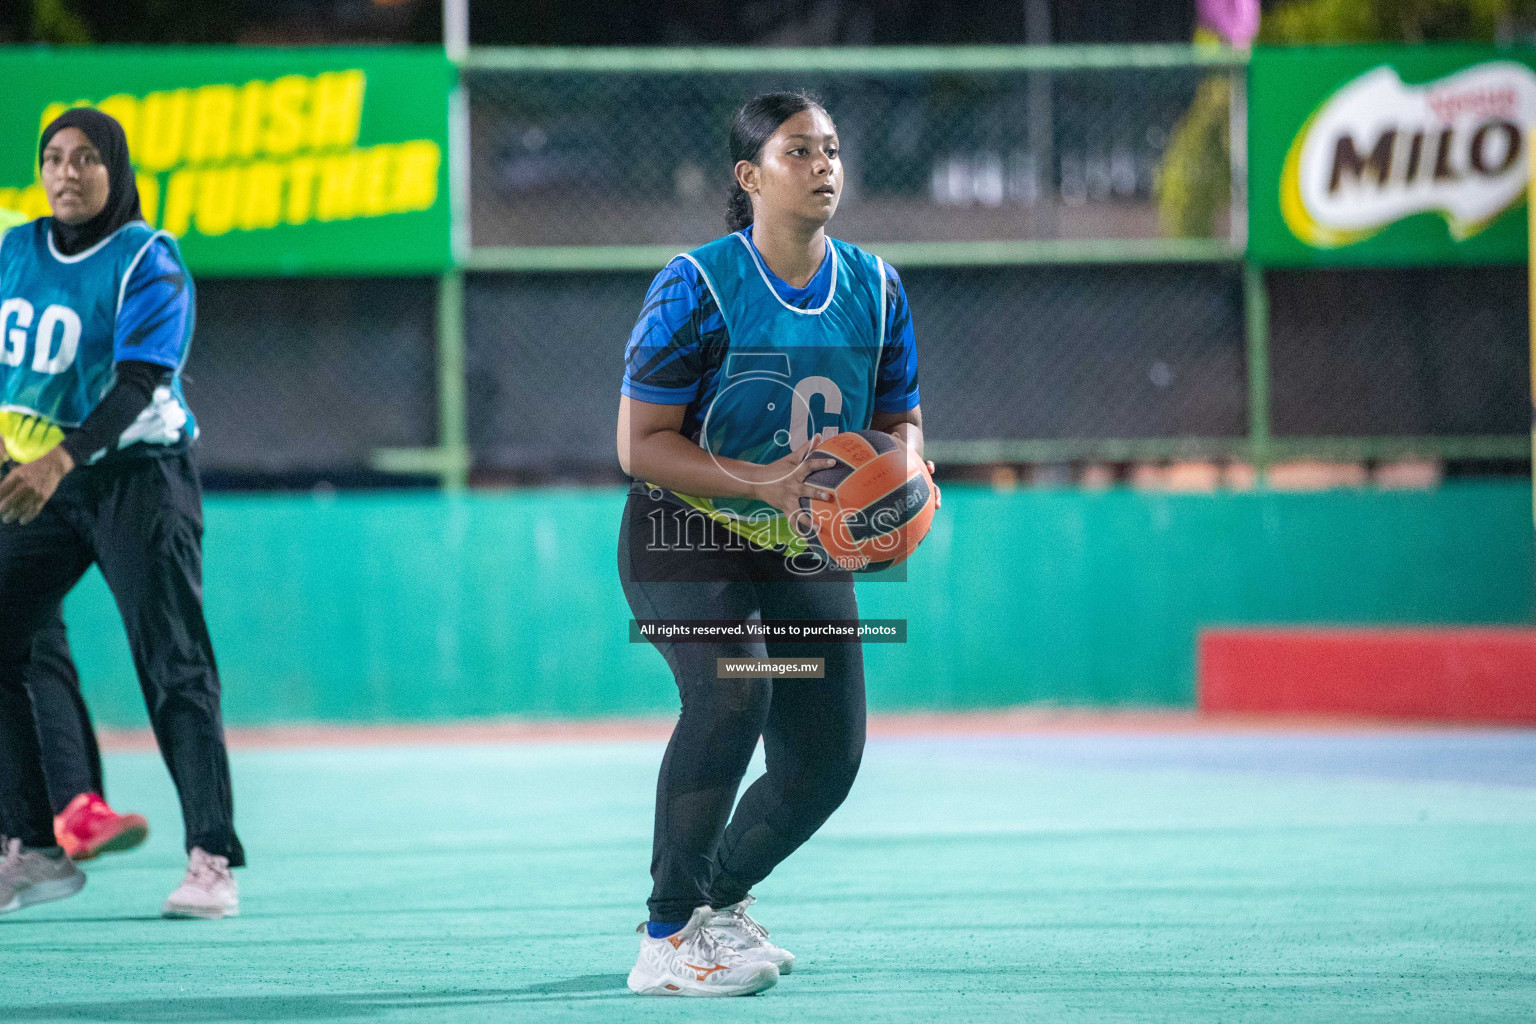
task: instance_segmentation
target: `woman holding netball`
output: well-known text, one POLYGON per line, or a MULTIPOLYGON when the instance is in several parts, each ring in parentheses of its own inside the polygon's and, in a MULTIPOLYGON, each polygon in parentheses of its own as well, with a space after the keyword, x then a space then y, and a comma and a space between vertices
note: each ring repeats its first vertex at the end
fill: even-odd
MULTIPOLYGON (((812 452, 819 437, 868 428, 888 433, 920 457, 923 442, 914 345, 905 295, 896 273, 879 259, 825 234, 844 183, 836 129, 825 109, 803 93, 759 95, 737 113, 730 132, 735 181, 728 212, 731 234, 673 260, 654 280, 627 349, 618 427, 619 461, 635 482, 627 502, 619 548, 620 580, 638 620, 856 620, 853 575, 808 550, 792 518, 802 513, 802 499, 827 500, 831 495, 808 476, 835 463, 812 452)), ((768 641, 744 638, 706 642, 655 641, 680 687, 682 709, 661 765, 657 794, 649 917, 628 987, 644 995, 747 995, 772 986, 795 962, 748 913, 752 887, 814 834, 846 797, 858 769, 865 740, 865 696, 861 648, 857 643, 768 641), (721 675, 717 658, 823 658, 824 679, 721 675), (768 769, 731 808, 760 735, 768 769)))
POLYGON ((53 215, 9 230, 0 241, 0 589, 0 835, 0 913, 74 894, 86 881, 55 841, 53 817, 26 678, 38 641, 57 620, 61 601, 93 563, 98 564, 121 613, 157 741, 181 798, 189 862, 183 880, 161 907, 165 916, 215 918, 236 914, 239 900, 231 869, 244 861, 234 828, 229 768, 221 722, 219 682, 202 608, 200 487, 189 449, 198 432, 179 383, 194 329, 193 287, 173 238, 143 223, 124 130, 112 117, 84 107, 63 114, 44 129, 38 150, 41 178, 53 215))

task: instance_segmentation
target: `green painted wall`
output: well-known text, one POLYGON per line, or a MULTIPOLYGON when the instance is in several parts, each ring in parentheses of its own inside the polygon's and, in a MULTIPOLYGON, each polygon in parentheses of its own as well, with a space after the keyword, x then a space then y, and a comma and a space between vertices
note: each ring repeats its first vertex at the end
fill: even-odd
MULTIPOLYGON (((1202 625, 1248 623, 1529 623, 1536 620, 1530 489, 1518 483, 1452 485, 1430 492, 1341 491, 1310 494, 1161 495, 1140 492, 1016 491, 947 486, 944 507, 906 582, 860 585, 863 615, 909 619, 909 643, 865 647, 871 705, 878 709, 959 709, 1028 703, 1186 705, 1193 701, 1194 633, 1202 625)), ((623 496, 615 491, 544 491, 481 496, 212 497, 207 501, 206 598, 231 724, 445 720, 469 717, 665 714, 675 710, 675 691, 659 654, 626 641, 628 611, 616 579, 614 545, 623 496)), ((67 602, 67 618, 91 705, 101 724, 132 727, 145 721, 120 624, 101 578, 94 571, 67 602)))

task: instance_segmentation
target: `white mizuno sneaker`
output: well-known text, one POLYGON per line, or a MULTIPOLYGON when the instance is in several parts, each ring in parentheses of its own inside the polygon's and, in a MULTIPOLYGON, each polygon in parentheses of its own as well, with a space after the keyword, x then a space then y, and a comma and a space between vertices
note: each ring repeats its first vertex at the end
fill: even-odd
POLYGON ((162 916, 168 918, 189 918, 212 919, 237 916, 239 911, 238 888, 226 857, 207 853, 199 847, 193 847, 190 852, 188 869, 179 887, 167 898, 162 908, 162 916))
POLYGON ((778 981, 779 969, 770 962, 748 960, 725 944, 710 924, 715 912, 707 905, 695 909, 688 923, 678 932, 662 938, 651 938, 641 924, 641 947, 638 959, 628 978, 628 987, 637 994, 650 995, 709 997, 749 995, 771 988, 778 981))
POLYGON ((757 901, 750 894, 738 903, 714 911, 709 925, 723 943, 747 959, 771 962, 778 968, 780 975, 791 974, 795 963, 795 955, 767 940, 770 932, 748 914, 748 907, 757 901))
POLYGON ((39 849, 23 847, 20 839, 0 837, 0 851, 4 851, 0 863, 0 914, 12 912, 31 905, 67 898, 80 891, 86 883, 86 876, 62 851, 53 857, 39 849))

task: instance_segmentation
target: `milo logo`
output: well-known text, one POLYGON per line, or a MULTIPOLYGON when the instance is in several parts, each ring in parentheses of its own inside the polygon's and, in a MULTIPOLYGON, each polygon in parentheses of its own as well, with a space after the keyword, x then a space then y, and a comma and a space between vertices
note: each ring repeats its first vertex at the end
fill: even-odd
POLYGON ((1536 71, 1515 62, 1495 61, 1476 65, 1428 84, 1407 86, 1392 67, 1384 66, 1365 73, 1338 90, 1313 113, 1289 147, 1280 179, 1280 208, 1286 224, 1297 239, 1317 248, 1336 248, 1365 240, 1393 223, 1415 214, 1436 213, 1444 217, 1453 238, 1461 241, 1476 235, 1524 197, 1527 179, 1527 126, 1536 121, 1536 71))

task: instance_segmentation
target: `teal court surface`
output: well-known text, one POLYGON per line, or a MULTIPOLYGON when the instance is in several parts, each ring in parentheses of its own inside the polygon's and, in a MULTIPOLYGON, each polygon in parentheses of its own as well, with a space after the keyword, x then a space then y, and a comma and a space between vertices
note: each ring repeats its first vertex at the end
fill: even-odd
POLYGON ((759 888, 758 916, 799 959, 798 969, 763 996, 725 1001, 640 999, 624 989, 647 893, 652 789, 662 743, 654 740, 236 749, 237 816, 252 865, 241 873, 242 917, 222 922, 162 922, 157 907, 181 874, 180 821, 164 769, 150 752, 108 756, 109 795, 120 809, 148 813, 154 830, 145 848, 86 864, 91 881, 77 898, 0 918, 0 1021, 59 1021, 730 1021, 1307 1022, 1536 1021, 1536 732, 1240 728, 884 737, 872 739, 854 794, 824 830, 759 888))

